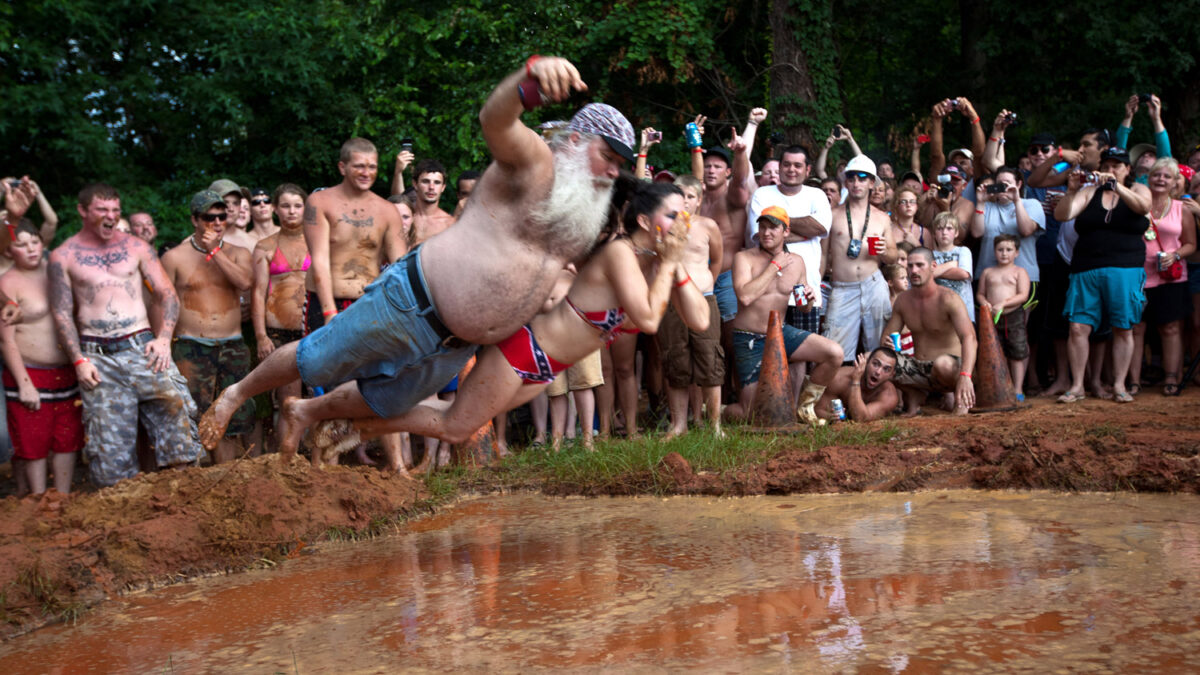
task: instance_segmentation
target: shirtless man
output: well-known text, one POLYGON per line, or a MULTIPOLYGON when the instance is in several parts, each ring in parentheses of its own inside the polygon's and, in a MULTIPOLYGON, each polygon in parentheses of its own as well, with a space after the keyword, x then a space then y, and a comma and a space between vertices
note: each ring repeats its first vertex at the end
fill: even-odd
POLYGON ((129 220, 131 228, 131 233, 154 247, 157 236, 157 229, 152 217, 149 213, 143 212, 137 212, 129 215, 129 220))
POLYGON ((382 261, 394 262, 404 251, 401 218, 395 207, 370 191, 378 173, 377 152, 370 140, 353 138, 342 145, 337 166, 344 180, 333 188, 311 193, 305 205, 304 233, 311 255, 311 265, 306 278, 306 332, 310 334, 363 295, 366 287, 379 276, 382 261))
POLYGON ((440 200, 445 188, 445 168, 435 160, 426 159, 417 163, 414 169, 414 178, 416 189, 416 200, 413 216, 413 224, 415 240, 418 244, 443 231, 455 223, 454 216, 440 208, 440 200))
MULTIPOLYGON (((737 298, 732 282, 732 268, 734 255, 744 247, 746 221, 746 210, 751 195, 752 173, 749 158, 749 144, 735 133, 729 147, 733 154, 721 147, 712 147, 704 153, 703 168, 704 195, 699 214, 716 222, 722 234, 723 264, 715 285, 715 293, 723 322, 731 321, 738 311, 737 298)), ((766 118, 767 111, 760 108, 752 110, 748 127, 755 127, 766 118)))
MULTIPOLYGON (((249 290, 252 284, 250 251, 222 240, 228 226, 225 202, 214 192, 205 190, 195 194, 189 203, 194 233, 162 257, 163 268, 175 288, 182 306, 172 345, 172 355, 177 367, 187 380, 189 391, 198 408, 206 410, 222 389, 245 376, 251 368, 251 352, 242 336, 239 295, 249 290)), ((243 438, 254 429, 255 419, 254 403, 248 401, 235 414, 225 437, 221 439, 213 455, 213 463, 232 461, 244 448, 243 438)))
MULTIPOLYGON (((546 141, 519 119, 523 108, 566 99, 572 90, 587 89, 574 66, 564 58, 532 56, 526 65, 509 75, 490 95, 480 114, 482 132, 494 161, 481 178, 472 199, 457 224, 425 242, 387 270, 361 299, 322 330, 276 350, 244 380, 226 389, 203 420, 205 442, 215 444, 235 409, 250 396, 299 378, 314 386, 348 383, 307 408, 312 419, 395 417, 439 389, 459 371, 480 344, 494 344, 510 336, 537 313, 566 263, 579 257, 594 244, 608 215, 613 183, 623 163, 632 163, 634 139, 631 124, 613 107, 593 102, 579 111, 565 127, 546 141)), ((280 425, 297 439, 308 420, 294 420, 285 415, 280 425)))
POLYGON ((889 347, 879 347, 868 354, 858 354, 854 366, 841 366, 816 406, 817 414, 825 419, 834 420, 831 404, 835 398, 843 401, 848 419, 861 422, 878 420, 892 413, 900 403, 899 393, 891 381, 897 364, 897 354, 889 347))
POLYGON ((975 364, 977 343, 974 330, 961 297, 954 291, 933 282, 933 255, 929 249, 919 247, 908 253, 908 271, 910 288, 897 297, 890 317, 881 332, 880 338, 907 326, 913 335, 915 352, 912 357, 900 354, 893 379, 905 394, 906 416, 916 416, 929 391, 952 393, 955 413, 964 414, 974 405, 975 397, 972 375, 975 364))
MULTIPOLYGON (((696 331, 688 328, 673 305, 669 306, 657 333, 667 387, 668 402, 671 418, 671 429, 663 440, 668 440, 687 431, 689 384, 698 386, 715 436, 724 437, 720 427, 720 403, 721 385, 724 378, 724 352, 720 344, 721 324, 719 310, 713 292, 714 281, 722 266, 722 235, 715 221, 696 214, 690 218, 690 234, 682 262, 689 276, 703 294, 709 306, 709 322, 707 331, 696 331)), ((688 213, 698 213, 703 197, 702 184, 692 176, 686 175, 676 179, 676 184, 684 193, 684 210, 688 213)), ((700 417, 698 404, 693 416, 700 417)))
POLYGON ((876 180, 874 162, 863 154, 850 159, 844 173, 845 186, 848 192, 844 206, 834 209, 830 235, 821 241, 823 258, 827 267, 831 269, 832 289, 826 314, 825 336, 841 344, 844 353, 843 362, 854 362, 861 337, 867 352, 879 346, 880 330, 891 308, 887 284, 881 272, 881 264, 896 262, 897 254, 891 232, 890 219, 887 213, 870 205, 868 200, 870 191, 876 180))
POLYGON ((51 306, 60 343, 74 367, 82 389, 84 424, 87 434, 85 448, 91 480, 98 486, 108 486, 138 473, 136 443, 139 414, 154 437, 157 465, 181 467, 197 462, 203 450, 196 441, 195 406, 184 380, 170 357, 170 339, 180 313, 179 300, 154 251, 143 240, 114 230, 121 211, 119 193, 107 184, 91 184, 80 192, 77 210, 82 220, 82 229, 52 252, 48 270, 51 306), (151 333, 149 316, 143 297, 145 287, 153 290, 157 335, 151 333))
MULTIPOLYGON (((758 220, 758 247, 746 249, 736 254, 733 269, 733 283, 738 295, 739 310, 732 322, 735 359, 743 389, 738 403, 726 407, 726 418, 738 419, 745 417, 753 400, 764 351, 764 344, 771 311, 776 311, 782 317, 797 285, 804 284, 802 302, 805 306, 815 301, 817 289, 806 283, 806 270, 803 258, 786 250, 785 241, 791 220, 787 211, 776 205, 764 209, 758 220)), ((826 423, 816 415, 814 407, 841 363, 841 350, 836 342, 781 322, 788 364, 807 362, 816 363, 802 387, 797 415, 801 422, 818 425, 826 423)))

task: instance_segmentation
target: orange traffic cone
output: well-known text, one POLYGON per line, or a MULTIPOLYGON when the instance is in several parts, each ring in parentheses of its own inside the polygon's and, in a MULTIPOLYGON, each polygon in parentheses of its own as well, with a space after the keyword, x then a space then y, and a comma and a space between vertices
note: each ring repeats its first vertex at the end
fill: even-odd
MULTIPOLYGON (((484 426, 474 432, 466 442, 459 444, 455 444, 452 448, 452 462, 457 465, 478 467, 488 465, 496 459, 497 449, 493 423, 489 419, 484 426)), ((459 375, 460 386, 465 383, 468 375, 476 363, 473 355, 463 368, 459 375)))
POLYGON ((971 412, 995 412, 1015 409, 1017 405, 1016 396, 1007 362, 999 342, 994 323, 993 318, 981 310, 977 316, 977 354, 974 377, 976 396, 976 403, 971 412))
POLYGON ((787 354, 785 348, 779 312, 772 311, 769 316, 769 320, 759 378, 749 413, 751 422, 761 427, 774 428, 793 426, 796 418, 796 413, 792 403, 792 393, 789 379, 787 354))

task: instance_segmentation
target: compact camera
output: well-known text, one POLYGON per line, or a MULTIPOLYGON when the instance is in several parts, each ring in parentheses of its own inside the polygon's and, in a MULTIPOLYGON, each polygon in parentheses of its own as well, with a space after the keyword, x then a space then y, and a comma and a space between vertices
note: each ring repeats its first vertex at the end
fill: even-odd
POLYGON ((851 239, 847 248, 847 256, 851 259, 856 259, 861 254, 862 244, 862 239, 851 239))
POLYGON ((1009 127, 1015 127, 1019 125, 1017 114, 1014 112, 1008 112, 1004 117, 1009 127))

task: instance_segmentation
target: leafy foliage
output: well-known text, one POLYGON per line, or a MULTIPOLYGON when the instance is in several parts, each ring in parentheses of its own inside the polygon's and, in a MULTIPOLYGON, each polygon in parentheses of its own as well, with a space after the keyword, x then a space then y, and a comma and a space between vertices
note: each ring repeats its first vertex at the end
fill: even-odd
MULTIPOLYGON (((66 234, 74 227, 72 197, 85 182, 106 179, 125 192, 125 210, 149 209, 166 237, 183 231, 187 196, 219 176, 268 188, 286 179, 311 188, 339 180, 333 166, 340 143, 354 134, 373 138, 380 150, 382 192, 402 137, 413 137, 418 155, 438 157, 455 173, 484 166, 488 157, 478 131, 477 112, 495 83, 534 53, 564 55, 579 64, 590 93, 526 116, 529 124, 566 117, 583 99, 604 99, 625 111, 637 127, 653 126, 667 133, 651 161, 681 170, 688 162, 680 130, 697 112, 710 116, 709 139, 743 123, 750 107, 792 101, 801 112, 773 118, 775 126, 822 139, 831 123, 844 121, 872 154, 903 151, 905 135, 936 99, 960 95, 971 97, 986 121, 1002 106, 1018 111, 1025 125, 1014 134, 1016 145, 1036 130, 1051 130, 1068 142, 1089 124, 1115 126, 1125 97, 1138 91, 1157 91, 1166 103, 1164 114, 1177 149, 1195 139, 1200 110, 1196 57, 1185 45, 1196 44, 1200 28, 1187 4, 1167 4, 1147 10, 1110 0, 1085 5, 849 0, 591 0, 518 3, 494 0, 418 3, 396 0, 219 3, 214 0, 108 0, 27 0, 0 6, 0 82, 7 107, 0 121, 0 146, 9 164, 4 174, 33 174, 58 206, 66 234), (776 52, 771 23, 774 6, 782 6, 816 92, 811 100, 769 87, 776 52)), ((968 137, 957 119, 947 128, 948 148, 968 137)), ((1138 115, 1133 141, 1149 136, 1145 115, 1138 115)))

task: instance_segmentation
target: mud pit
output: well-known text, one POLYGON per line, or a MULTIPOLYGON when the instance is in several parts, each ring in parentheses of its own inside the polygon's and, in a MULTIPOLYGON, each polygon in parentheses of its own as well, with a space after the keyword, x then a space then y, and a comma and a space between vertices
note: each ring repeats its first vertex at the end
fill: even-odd
MULTIPOLYGON (((194 575, 266 565, 310 551, 312 542, 328 536, 330 529, 364 531, 410 512, 424 496, 420 483, 382 477, 374 468, 342 468, 314 471, 299 459, 281 471, 274 455, 223 466, 142 476, 107 490, 39 500, 0 499, 0 604, 7 636, 57 617, 70 616, 86 605, 127 590, 174 582, 194 575)), ((957 417, 934 413, 912 420, 889 420, 872 426, 894 425, 899 431, 885 447, 828 447, 813 453, 787 448, 769 462, 722 475, 694 474, 685 463, 666 469, 681 494, 774 494, 799 492, 897 491, 946 487, 1195 492, 1200 488, 1200 392, 1189 390, 1177 399, 1146 393, 1129 406, 1091 399, 1068 406, 1040 400, 1021 412, 957 417)), ((608 494, 632 494, 654 485, 649 476, 630 476, 608 494)), ((596 494, 595 488, 565 484, 542 486, 550 494, 596 494)))

